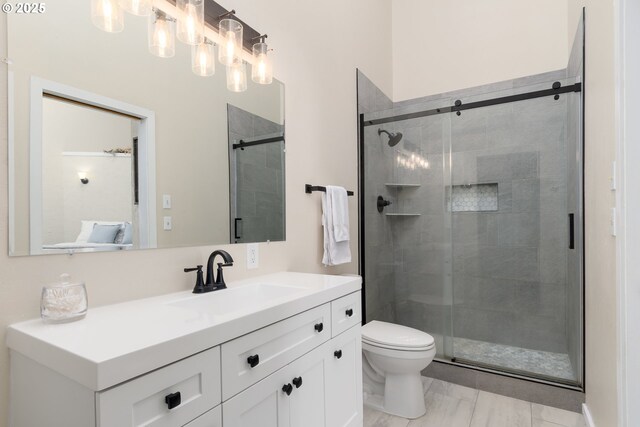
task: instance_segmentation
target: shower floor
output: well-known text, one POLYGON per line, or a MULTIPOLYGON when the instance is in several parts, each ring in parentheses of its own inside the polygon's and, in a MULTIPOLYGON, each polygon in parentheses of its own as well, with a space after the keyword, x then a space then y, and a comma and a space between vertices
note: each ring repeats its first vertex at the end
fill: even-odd
POLYGON ((573 381, 576 379, 568 354, 534 350, 499 344, 491 343, 456 337, 453 341, 455 357, 469 361, 521 371, 529 372, 545 376, 573 381))

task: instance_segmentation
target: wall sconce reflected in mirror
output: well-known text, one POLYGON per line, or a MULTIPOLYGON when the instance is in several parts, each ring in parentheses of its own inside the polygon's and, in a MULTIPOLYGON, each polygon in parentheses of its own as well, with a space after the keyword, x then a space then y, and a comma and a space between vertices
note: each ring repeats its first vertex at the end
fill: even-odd
POLYGON ((78 176, 82 184, 88 184, 89 180, 87 176, 87 172, 82 171, 78 171, 78 176))

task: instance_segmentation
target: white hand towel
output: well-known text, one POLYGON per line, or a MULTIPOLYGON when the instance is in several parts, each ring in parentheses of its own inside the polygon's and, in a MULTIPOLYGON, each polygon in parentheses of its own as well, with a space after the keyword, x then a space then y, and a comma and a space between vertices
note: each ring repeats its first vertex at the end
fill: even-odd
POLYGON ((327 266, 331 266, 350 262, 351 260, 349 241, 336 242, 334 237, 333 228, 332 200, 327 193, 322 192, 322 207, 323 213, 322 218, 322 222, 324 234, 324 251, 322 263, 327 266))
POLYGON ((331 209, 334 240, 337 242, 349 241, 349 223, 348 200, 347 190, 342 187, 336 186, 326 186, 326 192, 327 196, 331 201, 331 209))

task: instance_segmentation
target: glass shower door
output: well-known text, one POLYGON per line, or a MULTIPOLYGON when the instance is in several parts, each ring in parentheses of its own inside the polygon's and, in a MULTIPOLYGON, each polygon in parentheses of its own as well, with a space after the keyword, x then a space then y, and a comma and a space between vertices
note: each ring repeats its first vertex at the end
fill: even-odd
POLYGON ((285 142, 281 135, 267 135, 275 139, 280 136, 280 140, 251 146, 251 140, 242 148, 232 148, 233 152, 231 168, 233 178, 231 184, 231 241, 237 243, 245 243, 284 240, 285 228, 285 193, 283 180, 285 165, 285 142))
POLYGON ((436 114, 421 116, 421 112, 434 110, 452 101, 443 99, 431 104, 424 103, 405 108, 365 114, 361 149, 364 157, 364 245, 367 321, 380 320, 412 327, 426 332, 433 336, 436 342, 437 357, 445 357, 451 346, 451 266, 450 217, 445 210, 445 193, 450 180, 449 163, 450 114, 436 114), (378 210, 378 199, 391 203, 378 210))
MULTIPOLYGON (((555 97, 549 96, 471 109, 451 114, 451 184, 447 191, 446 207, 451 219, 453 287, 453 333, 451 358, 457 362, 577 385, 581 383, 581 323, 582 291, 575 264, 581 262, 582 244, 576 242, 576 230, 581 230, 581 204, 574 195, 581 193, 579 137, 571 128, 579 111, 580 94, 571 92, 555 97)), ((522 93, 541 88, 522 88, 522 93)), ((463 106, 478 99, 465 99, 463 106)), ((491 98, 502 96, 492 93, 491 98)))

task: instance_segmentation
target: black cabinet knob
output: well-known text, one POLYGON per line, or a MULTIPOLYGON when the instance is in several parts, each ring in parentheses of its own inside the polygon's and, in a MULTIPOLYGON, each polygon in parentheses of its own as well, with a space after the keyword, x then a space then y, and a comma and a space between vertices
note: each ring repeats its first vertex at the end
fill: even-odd
POLYGON ((295 386, 296 388, 300 388, 300 387, 302 384, 302 377, 297 377, 293 379, 292 382, 295 386))
POLYGON ((169 410, 173 409, 181 404, 181 394, 180 392, 176 392, 165 396, 165 402, 167 405, 169 410))
POLYGON ((317 323, 319 324, 315 324, 314 328, 318 333, 319 331, 319 333, 323 331, 323 323, 317 323))
POLYGON ((293 390, 293 386, 289 383, 287 384, 286 384, 282 387, 282 391, 287 394, 288 397, 292 392, 293 390))
POLYGON ((257 353, 256 355, 252 355, 247 358, 247 362, 251 367, 252 368, 258 365, 259 363, 259 356, 257 353))
POLYGON ((337 357, 335 358, 340 359, 342 356, 342 350, 336 350, 334 353, 334 357, 337 357))
POLYGON ((347 317, 352 317, 353 315, 353 309, 347 309, 345 313, 347 317))

